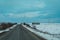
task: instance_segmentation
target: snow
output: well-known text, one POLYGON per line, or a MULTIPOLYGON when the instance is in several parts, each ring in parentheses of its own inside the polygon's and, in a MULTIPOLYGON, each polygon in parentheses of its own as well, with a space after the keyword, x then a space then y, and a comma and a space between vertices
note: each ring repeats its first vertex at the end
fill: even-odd
POLYGON ((1 33, 3 33, 5 31, 3 30, 1 31, 0 32, 1 33))
MULTIPOLYGON (((26 28, 37 35, 40 36, 48 40, 60 40, 60 23, 42 23, 40 25, 35 25, 37 30, 38 29, 39 30, 42 31, 42 32, 37 31, 36 30, 28 27, 26 27, 26 25, 23 25, 26 28), (42 33, 42 32, 47 32, 51 34, 42 33), (49 35, 52 34, 52 35, 49 35)), ((29 23, 32 28, 33 26, 31 23, 29 23)))
MULTIPOLYGON (((42 23, 39 25, 35 25, 37 29, 41 31, 46 32, 53 34, 60 34, 60 23, 42 23)), ((30 25, 33 27, 31 24, 30 25)))

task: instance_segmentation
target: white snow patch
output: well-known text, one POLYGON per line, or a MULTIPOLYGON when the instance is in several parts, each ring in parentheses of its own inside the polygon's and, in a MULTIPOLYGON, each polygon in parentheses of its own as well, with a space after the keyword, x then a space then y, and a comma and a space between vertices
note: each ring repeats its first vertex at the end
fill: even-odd
MULTIPOLYGON (((40 36, 48 40, 60 40, 60 34, 59 36, 60 32, 60 23, 42 23, 39 25, 35 25, 37 29, 41 31, 46 32, 53 34, 58 34, 56 35, 51 35, 39 32, 31 28, 27 27, 25 26, 27 25, 23 25, 23 26, 32 32, 38 35, 39 36, 40 36)), ((33 27, 31 23, 29 23, 31 27, 33 27)))

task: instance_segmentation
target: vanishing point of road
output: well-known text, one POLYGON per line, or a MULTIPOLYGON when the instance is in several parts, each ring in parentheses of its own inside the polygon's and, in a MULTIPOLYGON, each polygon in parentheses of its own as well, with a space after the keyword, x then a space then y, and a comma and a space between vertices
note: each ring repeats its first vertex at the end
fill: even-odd
POLYGON ((39 37, 34 34, 22 26, 21 24, 16 26, 15 28, 10 31, 9 32, 3 35, 2 35, 3 37, 0 37, 0 40, 46 40, 44 39, 45 38, 39 37), (4 35, 5 35, 5 36, 4 35))

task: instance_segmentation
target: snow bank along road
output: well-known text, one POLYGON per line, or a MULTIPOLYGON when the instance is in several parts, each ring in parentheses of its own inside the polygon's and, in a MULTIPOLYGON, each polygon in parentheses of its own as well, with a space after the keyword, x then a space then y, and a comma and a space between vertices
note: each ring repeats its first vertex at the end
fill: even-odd
POLYGON ((43 38, 36 35, 24 27, 20 24, 21 25, 18 25, 13 29, 6 33, 0 37, 0 40, 47 40, 43 38))
POLYGON ((22 23, 23 27, 24 27, 32 32, 37 35, 40 36, 48 40, 60 40, 60 35, 59 36, 60 28, 59 28, 60 27, 59 24, 56 24, 55 23, 51 25, 51 24, 48 25, 48 24, 45 23, 44 24, 40 24, 40 25, 34 25, 34 26, 36 26, 36 29, 33 28, 33 25, 30 24, 30 26, 29 25, 27 26, 27 25, 24 25, 22 23), (46 32, 45 29, 49 28, 51 30, 51 29, 54 29, 52 31, 54 31, 51 33, 51 31, 48 30, 46 32), (59 31, 57 32, 57 30, 55 30, 55 29, 58 29, 59 31), (54 33, 58 33, 58 34, 52 34, 54 32, 54 33), (52 26, 52 28, 50 28, 52 26), (41 30, 42 28, 43 30, 41 30), (48 27, 46 28, 46 27, 48 27), (39 28, 37 29, 37 28, 39 28), (50 27, 49 26, 50 26, 50 27), (44 32, 45 31, 45 32, 44 32), (49 33, 50 32, 50 33, 49 33))

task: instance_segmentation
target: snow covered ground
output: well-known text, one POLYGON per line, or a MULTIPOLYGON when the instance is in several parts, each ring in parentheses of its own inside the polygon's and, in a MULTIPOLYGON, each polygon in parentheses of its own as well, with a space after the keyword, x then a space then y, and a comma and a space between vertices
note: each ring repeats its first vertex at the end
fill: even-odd
MULTIPOLYGON (((41 31, 46 32, 53 34, 60 34, 60 23, 42 23, 39 25, 35 25, 37 29, 41 31)), ((30 23, 31 27, 33 27, 32 23, 31 25, 30 23)))
MULTIPOLYGON (((38 35, 42 36, 42 37, 47 39, 50 40, 60 40, 60 23, 40 23, 40 25, 35 25, 37 30, 40 30, 38 31, 34 31, 36 30, 26 27, 26 28, 32 32, 33 32, 38 35), (43 32, 38 32, 41 31, 43 32)), ((32 28, 34 26, 30 23, 29 23, 32 28)))

